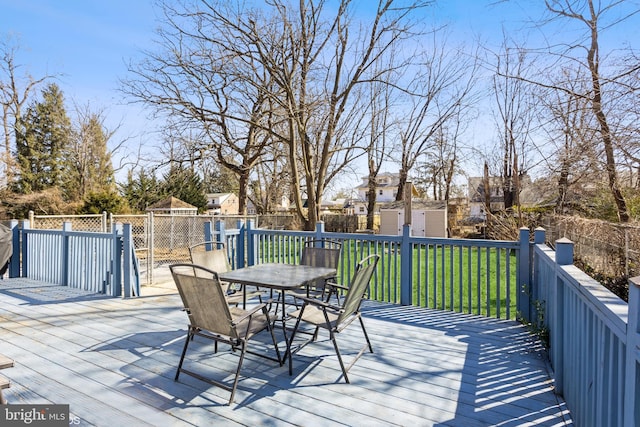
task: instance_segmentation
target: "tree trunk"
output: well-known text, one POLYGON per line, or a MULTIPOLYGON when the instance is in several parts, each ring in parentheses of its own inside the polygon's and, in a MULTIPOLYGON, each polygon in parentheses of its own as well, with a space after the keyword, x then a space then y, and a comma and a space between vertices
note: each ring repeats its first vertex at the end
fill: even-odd
POLYGON ((401 201, 403 200, 404 190, 408 177, 408 173, 406 169, 402 168, 399 172, 399 179, 398 188, 396 196, 396 201, 401 201))
POLYGON ((613 196, 617 209, 618 218, 620 222, 629 222, 629 215, 625 199, 619 187, 611 132, 606 115, 602 107, 602 97, 599 73, 599 52, 597 20, 592 0, 589 0, 589 6, 591 13, 591 44, 588 51, 587 58, 593 89, 592 108, 599 125, 605 151, 606 159, 606 168, 610 190, 613 196))
POLYGON ((485 210, 486 218, 488 221, 491 211, 491 190, 489 172, 488 165, 485 161, 484 168, 484 173, 483 184, 484 196, 485 210))
POLYGON ((367 204, 367 218, 366 227, 369 231, 374 229, 374 216, 376 201, 376 182, 374 172, 371 168, 369 174, 368 181, 367 204))
POLYGON ((249 169, 243 168, 242 172, 240 173, 238 178, 239 186, 239 196, 238 215, 246 215, 247 209, 248 192, 249 176, 249 169))

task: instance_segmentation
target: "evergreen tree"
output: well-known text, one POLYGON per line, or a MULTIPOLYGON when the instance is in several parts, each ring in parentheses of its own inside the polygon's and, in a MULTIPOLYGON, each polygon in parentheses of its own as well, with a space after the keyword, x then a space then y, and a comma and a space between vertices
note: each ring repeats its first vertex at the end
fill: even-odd
POLYGON ((73 132, 71 142, 65 152, 66 163, 68 170, 65 185, 65 191, 69 198, 75 200, 86 200, 88 194, 113 193, 115 189, 114 171, 112 166, 110 153, 108 150, 107 143, 111 135, 105 130, 100 115, 86 111, 86 113, 81 113, 76 127, 73 132))
POLYGON ((163 189, 166 196, 172 196, 197 207, 199 212, 205 211, 207 204, 207 199, 205 194, 203 182, 200 176, 191 169, 188 169, 182 166, 173 166, 164 178, 164 182, 163 189))
POLYGON ((121 192, 131 209, 138 212, 144 212, 147 207, 160 200, 165 196, 157 177, 152 173, 147 172, 143 167, 135 176, 133 171, 129 171, 126 183, 121 186, 121 192))
POLYGON ((16 184, 16 191, 23 193, 39 192, 49 188, 60 186, 64 183, 64 150, 69 142, 71 126, 64 105, 63 95, 59 88, 56 84, 49 84, 42 92, 42 100, 29 106, 25 115, 22 120, 21 132, 16 136, 17 156, 20 176, 16 184))

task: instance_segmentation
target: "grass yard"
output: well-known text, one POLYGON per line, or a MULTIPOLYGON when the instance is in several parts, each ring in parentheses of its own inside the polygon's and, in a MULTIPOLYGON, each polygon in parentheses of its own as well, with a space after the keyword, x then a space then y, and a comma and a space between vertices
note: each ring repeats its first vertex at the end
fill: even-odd
MULTIPOLYGON (((411 267, 412 305, 483 315, 488 317, 515 318, 516 313, 517 271, 517 251, 510 249, 503 249, 462 245, 421 244, 413 246, 411 267)), ((344 240, 343 244, 338 276, 343 283, 352 276, 356 263, 370 254, 377 254, 381 256, 376 275, 370 288, 369 297, 375 300, 396 303, 400 302, 401 284, 406 278, 401 277, 401 265, 400 246, 396 243, 359 240, 344 240)), ((261 241, 260 253, 262 262, 277 262, 298 263, 302 246, 299 241, 287 240, 261 241)))

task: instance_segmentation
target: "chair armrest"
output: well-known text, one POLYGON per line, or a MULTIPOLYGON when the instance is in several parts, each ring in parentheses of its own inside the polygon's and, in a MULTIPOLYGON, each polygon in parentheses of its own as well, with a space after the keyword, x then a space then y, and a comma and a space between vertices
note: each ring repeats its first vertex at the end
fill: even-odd
POLYGON ((265 302, 256 306, 249 311, 247 311, 240 316, 233 319, 232 325, 236 325, 242 321, 252 316, 257 312, 262 310, 267 307, 267 303, 265 302))
POLYGON ((319 299, 315 298, 311 298, 303 296, 297 296, 296 298, 303 300, 306 304, 313 305, 318 307, 327 308, 338 311, 342 311, 343 309, 342 307, 334 305, 319 299))
POLYGON ((325 285, 327 287, 348 291, 349 288, 346 286, 340 285, 334 282, 326 282, 325 285))

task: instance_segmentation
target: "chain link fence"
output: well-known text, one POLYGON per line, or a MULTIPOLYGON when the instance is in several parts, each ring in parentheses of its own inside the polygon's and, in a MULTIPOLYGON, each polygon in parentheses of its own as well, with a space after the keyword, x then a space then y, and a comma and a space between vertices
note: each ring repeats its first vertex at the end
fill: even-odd
POLYGON ((141 215, 112 215, 107 213, 92 215, 34 215, 32 211, 29 215, 30 228, 61 230, 64 223, 71 223, 71 230, 93 232, 112 232, 117 223, 131 223, 134 243, 140 269, 141 283, 148 285, 168 282, 172 281, 168 266, 175 263, 190 262, 188 247, 204 241, 204 222, 223 221, 225 229, 237 229, 240 221, 244 223, 250 220, 254 221, 254 227, 278 229, 293 229, 295 223, 293 215, 270 215, 266 216, 248 215, 168 215, 150 213, 141 215))
POLYGON ((548 243, 553 246, 556 240, 564 237, 574 242, 574 257, 581 268, 594 277, 626 301, 628 290, 628 278, 640 275, 640 224, 626 224, 614 223, 598 220, 566 216, 551 215, 545 216, 542 220, 546 233, 548 243))

